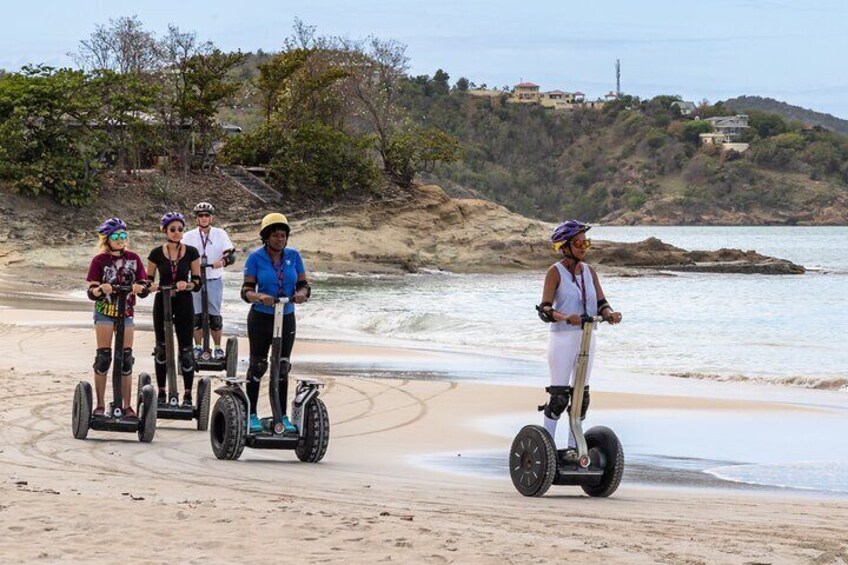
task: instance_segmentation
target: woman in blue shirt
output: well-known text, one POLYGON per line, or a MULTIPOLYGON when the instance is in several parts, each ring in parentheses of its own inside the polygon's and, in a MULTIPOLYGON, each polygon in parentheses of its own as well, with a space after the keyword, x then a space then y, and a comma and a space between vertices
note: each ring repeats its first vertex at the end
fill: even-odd
MULTIPOLYGON (((260 228, 260 237, 263 245, 252 252, 247 258, 244 269, 244 279, 241 295, 244 301, 252 304, 247 320, 250 349, 250 361, 247 377, 247 392, 250 403, 250 426, 252 431, 261 431, 261 424, 256 412, 261 380, 268 367, 268 355, 272 343, 275 299, 279 297, 290 297, 292 301, 284 306, 284 333, 282 337, 282 359, 289 359, 294 344, 296 328, 294 305, 306 302, 309 298, 310 290, 301 256, 296 249, 287 248, 290 227, 285 216, 279 213, 272 213, 263 217, 260 228)), ((288 383, 285 377, 280 383, 280 403, 285 413, 288 383)), ((285 414, 282 423, 288 432, 297 431, 285 414)))

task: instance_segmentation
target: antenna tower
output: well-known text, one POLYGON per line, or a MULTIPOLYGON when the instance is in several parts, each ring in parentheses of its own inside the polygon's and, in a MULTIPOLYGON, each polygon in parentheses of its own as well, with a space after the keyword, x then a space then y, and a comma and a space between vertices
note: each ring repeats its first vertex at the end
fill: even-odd
POLYGON ((618 58, 616 61, 616 98, 620 98, 622 94, 621 92, 620 79, 620 61, 618 58))

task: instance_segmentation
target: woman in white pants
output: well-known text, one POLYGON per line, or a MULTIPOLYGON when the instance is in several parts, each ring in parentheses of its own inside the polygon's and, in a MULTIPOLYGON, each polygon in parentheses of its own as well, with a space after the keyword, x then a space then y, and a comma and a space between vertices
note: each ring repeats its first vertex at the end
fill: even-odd
MULTIPOLYGON (((619 323, 623 316, 613 310, 605 298, 598 276, 590 266, 582 261, 591 243, 585 234, 591 227, 574 220, 567 220, 556 227, 551 238, 555 250, 562 253, 563 258, 548 269, 544 284, 542 302, 537 308, 540 318, 551 325, 548 353, 548 361, 551 374, 550 399, 540 410, 544 410, 544 427, 554 439, 558 420, 569 407, 576 374, 577 360, 582 337, 581 316, 601 316, 610 323, 619 323)), ((585 418, 590 399, 588 386, 594 357, 595 342, 591 342, 587 368, 581 418, 585 418)), ((569 433, 568 449, 575 449, 576 443, 573 434, 569 433)))

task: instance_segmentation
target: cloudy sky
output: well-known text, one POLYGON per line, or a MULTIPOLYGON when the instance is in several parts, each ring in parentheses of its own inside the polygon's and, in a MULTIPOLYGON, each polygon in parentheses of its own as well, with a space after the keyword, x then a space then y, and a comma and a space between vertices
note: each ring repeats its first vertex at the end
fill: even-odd
POLYGON ((297 17, 318 28, 319 34, 361 38, 370 34, 407 43, 412 74, 432 74, 438 67, 446 70, 454 80, 461 76, 492 86, 513 85, 521 80, 536 82, 544 89, 581 90, 593 99, 615 88, 615 61, 620 58, 622 91, 642 97, 673 93, 694 101, 716 101, 743 94, 767 96, 848 119, 848 0, 713 0, 709 2, 683 2, 667 0, 604 0, 596 2, 472 0, 204 0, 109 1, 105 0, 0 0, 4 23, 0 41, 0 68, 15 70, 28 63, 44 62, 56 66, 73 64, 67 55, 100 24, 117 17, 137 15, 151 32, 162 33, 170 22, 226 50, 278 50, 297 17))

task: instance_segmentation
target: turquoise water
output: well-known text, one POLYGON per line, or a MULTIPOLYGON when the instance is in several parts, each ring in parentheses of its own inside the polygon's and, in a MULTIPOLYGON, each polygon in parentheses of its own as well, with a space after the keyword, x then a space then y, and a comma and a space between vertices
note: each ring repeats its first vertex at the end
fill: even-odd
MULTIPOLYGON (((842 314, 848 299, 848 228, 836 227, 658 227, 646 228, 614 227, 593 229, 591 235, 601 240, 638 241, 653 236, 686 249, 714 249, 726 247, 756 250, 816 269, 799 276, 736 275, 687 273, 670 276, 628 277, 602 277, 602 284, 611 303, 624 314, 624 323, 615 327, 602 326, 599 335, 598 365, 608 370, 729 380, 763 379, 838 389, 848 386, 848 349, 842 345, 848 333, 848 319, 842 314)), ((547 327, 538 320, 533 306, 540 300, 544 272, 502 275, 457 275, 438 273, 390 277, 317 277, 314 300, 298 312, 298 334, 308 337, 347 340, 362 343, 400 344, 426 348, 448 349, 507 355, 532 363, 543 375, 547 327)), ((244 319, 244 307, 237 297, 238 281, 229 279, 227 319, 237 322, 244 319)), ((515 378, 507 372, 491 378, 515 378)))

